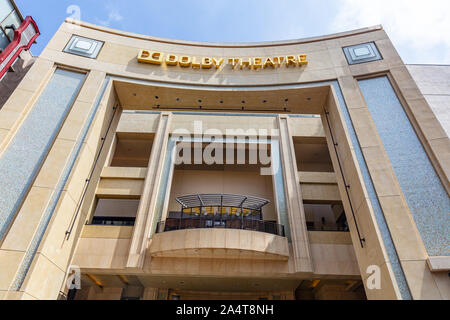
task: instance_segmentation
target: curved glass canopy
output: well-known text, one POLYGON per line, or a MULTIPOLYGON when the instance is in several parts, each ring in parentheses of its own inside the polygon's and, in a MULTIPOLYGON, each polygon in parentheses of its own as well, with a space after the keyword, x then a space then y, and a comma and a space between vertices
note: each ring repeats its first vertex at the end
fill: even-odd
MULTIPOLYGON (((189 195, 183 196, 176 198, 176 201, 181 204, 183 211, 186 212, 185 209, 202 208, 214 207, 215 208, 230 208, 245 209, 253 211, 257 211, 259 213, 264 206, 270 203, 269 200, 257 197, 245 195, 225 194, 198 194, 196 195, 189 195)), ((222 214, 225 211, 222 209, 222 214)))

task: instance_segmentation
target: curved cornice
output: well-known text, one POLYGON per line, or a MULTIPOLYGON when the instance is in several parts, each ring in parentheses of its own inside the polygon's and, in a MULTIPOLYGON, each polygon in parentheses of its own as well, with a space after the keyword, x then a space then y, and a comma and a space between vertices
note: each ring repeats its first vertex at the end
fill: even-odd
POLYGON ((311 37, 300 39, 276 41, 255 42, 249 43, 221 43, 209 42, 189 41, 163 38, 127 32, 97 25, 82 21, 67 18, 64 22, 77 25, 90 29, 125 37, 162 43, 188 46, 203 47, 232 48, 247 48, 270 47, 294 45, 316 42, 342 38, 367 33, 383 30, 382 25, 378 25, 344 32, 315 37, 311 37))

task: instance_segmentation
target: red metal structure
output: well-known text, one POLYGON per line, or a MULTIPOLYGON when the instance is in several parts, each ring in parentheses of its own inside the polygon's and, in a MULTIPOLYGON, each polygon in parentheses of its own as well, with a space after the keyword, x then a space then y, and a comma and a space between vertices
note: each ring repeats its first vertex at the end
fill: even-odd
POLYGON ((0 55, 0 79, 2 78, 23 50, 28 50, 35 41, 40 34, 38 27, 36 23, 31 16, 27 16, 22 23, 21 26, 14 31, 14 39, 5 49, 0 55))

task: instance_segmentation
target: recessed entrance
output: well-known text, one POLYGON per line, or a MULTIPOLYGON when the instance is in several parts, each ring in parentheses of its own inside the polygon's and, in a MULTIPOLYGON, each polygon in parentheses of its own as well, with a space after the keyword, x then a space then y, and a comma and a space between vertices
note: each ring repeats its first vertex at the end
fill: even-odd
MULTIPOLYGON (((122 117, 132 114, 126 121, 126 135, 119 135, 111 165, 123 166, 133 170, 117 171, 116 179, 141 180, 155 169, 150 165, 147 172, 132 169, 142 166, 137 163, 116 162, 124 159, 127 140, 132 140, 140 134, 153 135, 151 143, 143 142, 143 148, 135 148, 140 152, 130 158, 148 159, 149 154, 140 154, 141 149, 149 147, 160 154, 150 156, 163 174, 150 196, 144 195, 151 203, 141 207, 143 213, 153 216, 137 224, 142 232, 142 250, 145 254, 143 276, 139 277, 142 287, 156 289, 156 297, 167 299, 187 299, 204 295, 262 299, 293 299, 302 281, 345 279, 361 281, 349 232, 353 226, 346 224, 346 219, 351 213, 348 195, 341 184, 342 169, 336 159, 335 141, 331 137, 325 117, 337 117, 339 113, 330 86, 323 86, 276 90, 203 90, 150 86, 115 81, 115 87, 125 111, 122 117), (282 166, 277 175, 263 175, 261 170, 269 168, 267 164, 249 162, 252 138, 244 132, 237 136, 244 145, 244 162, 237 161, 238 143, 234 145, 233 163, 211 163, 203 158, 197 162, 193 145, 188 163, 178 163, 171 158, 177 144, 191 140, 203 154, 211 141, 195 135, 193 131, 188 140, 177 140, 174 132, 178 129, 194 130, 194 121, 201 121, 204 130, 217 129, 223 132, 227 129, 267 128, 269 132, 265 139, 267 153, 286 163, 288 154, 292 155, 294 165, 287 169, 282 166), (298 232, 303 232, 304 239, 311 245, 311 259, 314 263, 314 270, 293 272, 293 237, 298 237, 298 232), (294 178, 303 192, 301 201, 305 209, 304 226, 290 225, 293 213, 290 202, 295 195, 285 180, 294 178), (244 206, 246 196, 267 200, 264 206, 256 208, 244 206), (267 94, 266 103, 272 102, 267 108, 261 107, 258 114, 249 111, 248 106, 256 108, 261 104, 260 99, 267 94), (133 124, 141 114, 143 123, 149 121, 148 127, 139 126, 139 131, 134 132, 133 124), (158 109, 175 112, 156 114, 151 101, 158 95, 158 109), (199 203, 182 206, 186 196, 195 196, 199 203), (235 111, 232 101, 246 101, 244 110, 235 111), (227 205, 223 203, 231 194, 240 201, 227 205), (275 113, 304 113, 290 117, 278 117, 275 113), (289 128, 278 134, 269 131, 285 125, 289 128), (221 109, 216 108, 212 99, 220 99, 221 109), (219 199, 214 204, 205 200, 208 196, 219 199), (169 101, 175 96, 179 98, 175 104, 169 101), (297 227, 296 232, 282 232, 283 228, 289 231, 297 227), (236 273, 243 274, 242 278, 235 279, 236 273), (265 228, 270 223, 278 228, 265 228), (203 105, 194 106, 199 99, 203 105), (289 141, 283 140, 286 133, 289 141), (276 105, 281 109, 274 112, 276 105)), ((128 260, 127 251, 139 231, 135 225, 133 230, 116 230, 121 238, 117 240, 124 262, 128 260)), ((342 135, 343 122, 333 119, 331 127, 334 137, 342 135)), ((346 151, 351 145, 343 139, 339 146, 346 151)), ((92 275, 94 269, 91 264, 84 272, 92 275)), ((124 264, 114 269, 126 271, 128 267, 124 264)), ((210 154, 216 158, 215 151, 210 154)))

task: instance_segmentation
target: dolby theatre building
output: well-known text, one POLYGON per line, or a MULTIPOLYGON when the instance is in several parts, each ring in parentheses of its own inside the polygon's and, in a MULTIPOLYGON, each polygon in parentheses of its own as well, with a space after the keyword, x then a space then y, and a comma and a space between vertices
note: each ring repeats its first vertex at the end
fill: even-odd
POLYGON ((231 299, 305 300, 342 299, 449 299, 450 142, 446 132, 381 26, 307 39, 257 43, 208 43, 164 39, 124 32, 77 21, 66 20, 0 111, 0 299, 150 300, 231 299))

